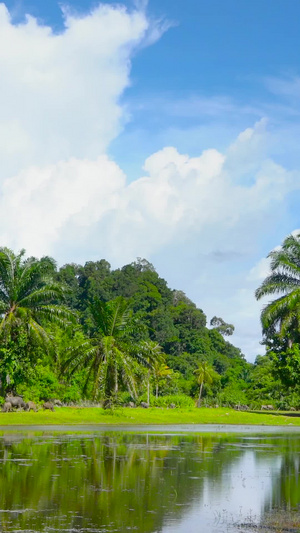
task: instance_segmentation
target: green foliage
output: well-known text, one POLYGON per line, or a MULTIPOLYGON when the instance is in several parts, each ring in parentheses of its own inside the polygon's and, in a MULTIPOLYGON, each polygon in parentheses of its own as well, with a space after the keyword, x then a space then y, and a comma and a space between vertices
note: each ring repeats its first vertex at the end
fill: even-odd
POLYGON ((258 356, 250 373, 248 390, 247 394, 252 406, 260 408, 262 404, 268 404, 273 403, 277 406, 288 394, 287 386, 283 386, 282 382, 275 375, 274 363, 270 354, 263 356, 258 356))
POLYGON ((218 393, 217 398, 217 403, 220 405, 227 405, 233 407, 236 405, 249 405, 249 400, 246 391, 241 389, 240 384, 234 385, 232 384, 225 387, 222 391, 218 393))
POLYGON ((38 360, 35 366, 30 371, 23 382, 16 383, 16 392, 22 395, 25 401, 33 401, 38 403, 54 399, 59 399, 64 403, 75 403, 80 401, 81 397, 80 384, 73 379, 68 383, 63 383, 59 382, 57 375, 50 367, 43 364, 41 360, 38 360))
POLYGON ((198 362, 198 366, 194 372, 197 382, 199 386, 199 394, 197 402, 197 406, 200 407, 202 397, 203 387, 205 383, 205 391, 209 390, 212 384, 218 384, 220 381, 220 377, 218 373, 214 370, 212 366, 205 361, 198 362))
POLYGON ((18 335, 10 336, 12 335, 7 336, 6 341, 0 345, 0 368, 1 390, 2 395, 4 395, 6 391, 13 390, 21 383, 27 380, 32 368, 32 362, 31 358, 32 354, 28 349, 28 336, 24 327, 20 326, 19 328, 18 335))
POLYGON ((28 340, 42 344, 50 343, 44 324, 51 322, 58 323, 62 328, 68 322, 75 320, 74 314, 64 307, 56 304, 64 299, 64 287, 53 280, 55 269, 55 263, 53 259, 45 257, 40 260, 33 258, 24 259, 24 249, 16 256, 12 250, 5 248, 0 248, 0 309, 2 316, 0 323, 0 332, 3 342, 16 336, 20 326, 27 330, 28 340))
POLYGON ((126 405, 130 402, 131 402, 135 403, 136 399, 127 391, 124 391, 118 394, 118 396, 117 403, 120 405, 126 405))
MULTIPOLYGON (((170 407, 173 403, 176 407, 185 408, 192 408, 196 405, 192 398, 185 395, 170 395, 155 397, 154 395, 150 395, 150 403, 151 407, 155 407, 166 408, 170 407)), ((142 402, 147 402, 147 396, 144 394, 138 398, 138 405, 142 402)))
POLYGON ((79 380, 74 379, 67 383, 60 383, 58 394, 58 399, 60 399, 63 403, 70 404, 75 404, 79 403, 82 397, 82 395, 81 384, 79 380))
POLYGON ((270 351, 269 356, 273 363, 273 372, 274 376, 281 380, 281 381, 285 386, 290 387, 300 386, 300 348, 299 344, 295 344, 291 347, 284 351, 278 352, 274 352, 270 351))
POLYGON ((61 387, 56 375, 49 367, 43 365, 42 361, 38 360, 35 366, 31 370, 27 378, 26 382, 17 384, 17 393, 23 395, 25 402, 30 400, 36 402, 46 401, 52 398, 59 398, 61 387))
POLYGON ((210 325, 220 333, 225 336, 229 336, 233 334, 234 330, 234 325, 226 323, 221 317, 217 317, 215 316, 210 320, 210 325))

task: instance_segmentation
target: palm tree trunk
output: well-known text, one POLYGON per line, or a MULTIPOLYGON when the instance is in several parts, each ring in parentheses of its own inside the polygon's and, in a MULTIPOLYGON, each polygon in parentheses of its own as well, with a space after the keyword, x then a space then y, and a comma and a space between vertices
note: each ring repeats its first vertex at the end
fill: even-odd
POLYGON ((115 367, 115 388, 114 393, 115 391, 115 396, 117 396, 118 392, 118 369, 116 364, 115 367))
POLYGON ((150 406, 150 370, 148 373, 147 388, 147 402, 150 406))
POLYGON ((201 403, 201 399, 203 386, 203 381, 201 381, 200 387, 198 400, 197 403, 197 407, 200 407, 201 403))

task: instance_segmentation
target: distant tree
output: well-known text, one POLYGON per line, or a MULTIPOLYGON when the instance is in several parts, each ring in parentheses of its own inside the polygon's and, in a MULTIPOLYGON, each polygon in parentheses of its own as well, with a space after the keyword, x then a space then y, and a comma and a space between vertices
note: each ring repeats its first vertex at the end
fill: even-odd
POLYGON ((155 394, 157 399, 159 391, 159 386, 164 383, 168 380, 171 380, 174 375, 174 374, 173 370, 168 367, 165 363, 166 362, 160 362, 162 361, 158 360, 154 362, 152 370, 155 386, 155 394))
POLYGON ((196 376, 198 384, 200 385, 199 392, 199 394, 197 402, 197 407, 200 407, 201 403, 203 388, 204 383, 208 384, 206 385, 211 385, 213 382, 218 376, 218 375, 211 365, 204 361, 199 363, 198 367, 194 372, 196 376))
POLYGON ((186 295, 183 291, 178 290, 174 290, 173 293, 173 305, 175 306, 179 304, 180 303, 184 303, 191 306, 195 307, 195 305, 186 295))
POLYGON ((149 271, 157 273, 153 265, 147 260, 143 258, 138 257, 136 261, 132 263, 132 266, 136 269, 142 272, 149 271))
POLYGON ((275 370, 273 358, 268 352, 266 355, 261 355, 257 356, 255 362, 251 367, 250 373, 249 396, 251 400, 260 403, 271 403, 267 401, 280 391, 279 398, 281 394, 282 385, 279 379, 275 377, 275 370))
POLYGON ((150 381, 151 371, 153 372, 155 368, 155 365, 162 364, 165 356, 162 354, 162 350, 159 344, 150 340, 146 340, 148 341, 143 341, 139 344, 137 348, 142 358, 143 362, 146 362, 148 367, 147 382, 147 403, 150 404, 150 381))
POLYGON ((83 310, 87 308, 90 302, 98 298, 105 301, 108 301, 114 298, 112 288, 113 281, 111 275, 110 265, 106 260, 102 259, 94 262, 90 261, 86 262, 84 266, 79 268, 78 275, 78 282, 81 296, 80 299, 80 308, 83 310))
POLYGON ((82 308, 82 291, 79 285, 79 273, 82 266, 72 263, 71 264, 67 264, 60 268, 56 274, 55 278, 58 282, 63 284, 68 287, 68 291, 66 295, 66 301, 69 307, 74 309, 78 309, 82 308))
POLYGON ((229 336, 233 334, 234 330, 234 325, 225 322, 222 318, 214 316, 211 320, 210 323, 211 326, 224 336, 229 336))

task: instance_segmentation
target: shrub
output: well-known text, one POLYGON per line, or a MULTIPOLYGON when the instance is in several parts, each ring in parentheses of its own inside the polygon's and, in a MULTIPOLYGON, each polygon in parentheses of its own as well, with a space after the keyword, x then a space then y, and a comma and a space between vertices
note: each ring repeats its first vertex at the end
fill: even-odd
POLYGON ((135 404, 135 400, 128 391, 123 391, 125 392, 122 392, 118 395, 117 402, 120 405, 125 405, 129 403, 130 402, 134 402, 135 404))
MULTIPOLYGON (((174 395, 162 396, 156 397, 150 394, 150 405, 153 407, 162 407, 166 408, 173 404, 177 407, 184 408, 190 408, 194 407, 194 401, 191 397, 184 395, 174 395)), ((147 402, 147 395, 145 394, 138 398, 138 405, 142 402, 147 402)))
POLYGON ((39 361, 32 370, 28 379, 27 383, 20 383, 17 387, 17 393, 22 395, 25 402, 30 400, 36 402, 44 401, 59 396, 60 389, 60 385, 56 376, 52 370, 47 366, 45 366, 39 361))
POLYGON ((68 384, 60 384, 59 389, 58 396, 60 400, 64 403, 73 403, 78 404, 81 400, 81 393, 79 385, 76 383, 72 383, 68 384))
POLYGON ((249 401, 245 392, 237 387, 234 387, 232 383, 224 388, 217 396, 217 403, 220 405, 232 406, 240 404, 244 405, 248 405, 249 401))

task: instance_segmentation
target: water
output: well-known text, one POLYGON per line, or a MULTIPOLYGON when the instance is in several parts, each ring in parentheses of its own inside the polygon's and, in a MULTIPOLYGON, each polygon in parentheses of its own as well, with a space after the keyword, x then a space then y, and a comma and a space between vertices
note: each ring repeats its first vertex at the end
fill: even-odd
POLYGON ((162 433, 148 432, 139 433, 132 427, 128 431, 87 428, 83 432, 73 428, 29 430, 0 432, 0 531, 11 532, 120 532, 133 531, 141 533, 206 533, 240 531, 248 531, 246 524, 255 525, 272 509, 298 509, 300 502, 300 431, 267 428, 263 430, 251 428, 224 428, 221 433, 216 427, 196 428, 169 428, 162 433))

